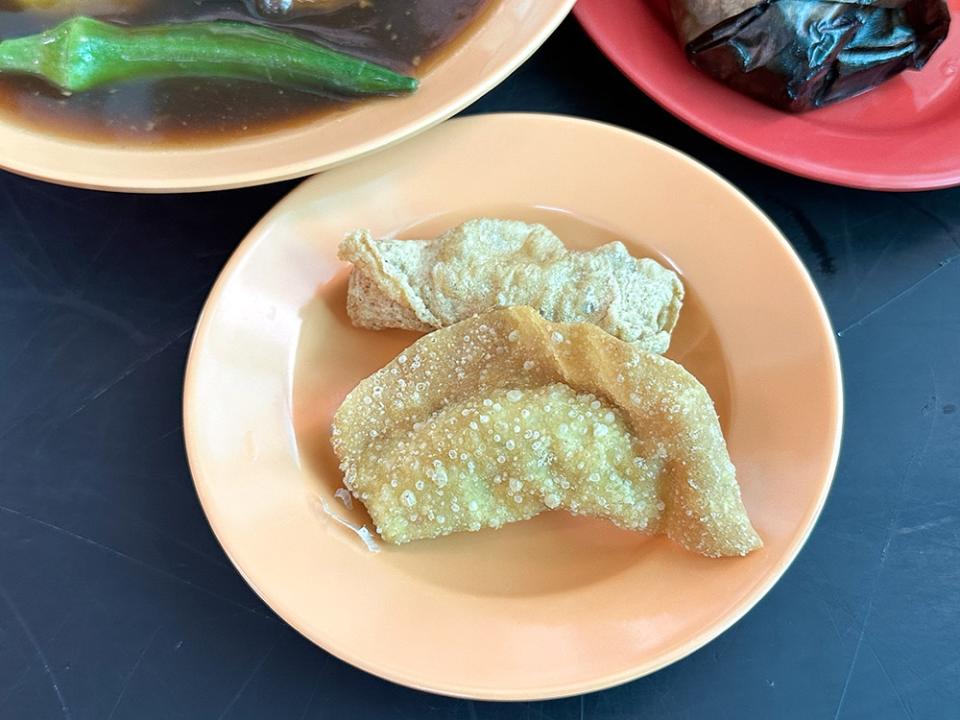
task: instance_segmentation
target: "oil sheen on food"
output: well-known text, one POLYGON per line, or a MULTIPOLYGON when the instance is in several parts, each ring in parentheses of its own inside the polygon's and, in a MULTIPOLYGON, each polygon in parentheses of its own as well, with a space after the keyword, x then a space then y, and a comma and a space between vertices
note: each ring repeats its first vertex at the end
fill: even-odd
MULTIPOLYGON (((0 74, 0 114, 37 130, 97 141, 119 140, 140 144, 203 143, 266 132, 282 126, 298 124, 353 103, 371 100, 330 97, 259 83, 231 80, 186 78, 133 81, 68 96, 39 78, 0 74)), ((87 13, 106 20, 135 26, 184 21, 226 19, 254 22, 299 35, 332 48, 385 65, 394 70, 420 76, 432 61, 469 32, 469 26, 492 0, 362 0, 330 12, 314 11, 267 18, 257 12, 255 0, 142 0, 115 14, 87 13)), ((41 32, 62 21, 68 15, 19 9, 15 0, 0 0, 0 40, 41 32)), ((83 3, 73 3, 74 13, 83 3)))

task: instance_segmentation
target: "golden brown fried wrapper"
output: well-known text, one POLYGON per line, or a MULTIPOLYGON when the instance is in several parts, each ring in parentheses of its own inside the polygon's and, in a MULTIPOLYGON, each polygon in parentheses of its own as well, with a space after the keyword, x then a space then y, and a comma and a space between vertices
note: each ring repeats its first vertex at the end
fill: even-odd
POLYGON ((680 365, 619 340, 593 325, 550 323, 529 306, 495 310, 426 335, 351 391, 335 415, 332 441, 349 489, 364 503, 385 542, 400 543, 513 522, 556 508, 607 519, 624 528, 664 534, 687 549, 709 556, 744 555, 762 544, 747 516, 712 401, 703 386, 680 365))
POLYGON ((480 218, 468 221, 433 240, 374 239, 368 231, 358 230, 348 235, 339 246, 338 258, 355 264, 348 288, 348 313, 356 326, 377 329, 391 327, 428 331, 450 325, 496 307, 530 305, 554 322, 589 322, 628 342, 634 342, 650 352, 665 352, 682 305, 683 287, 677 275, 650 258, 632 258, 622 243, 615 242, 584 252, 570 250, 545 226, 517 221, 480 218))

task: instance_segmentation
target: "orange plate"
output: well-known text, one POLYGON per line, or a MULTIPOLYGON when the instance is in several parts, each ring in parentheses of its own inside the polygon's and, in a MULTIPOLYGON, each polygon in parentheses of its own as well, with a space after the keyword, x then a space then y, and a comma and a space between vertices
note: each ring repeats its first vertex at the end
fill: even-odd
POLYGON ((644 137, 604 125, 552 115, 491 115, 452 121, 411 142, 307 181, 274 209, 244 241, 215 286, 199 323, 187 371, 184 407, 187 448, 198 494, 218 539, 247 581, 280 616, 327 651, 361 668, 402 684, 445 694, 497 700, 557 697, 603 688, 652 672, 699 648, 742 616, 779 579, 809 534, 828 492, 838 453, 842 406, 838 356, 827 316, 807 272, 776 228, 738 190, 687 157, 644 137), (328 442, 331 416, 349 390, 418 337, 414 332, 356 330, 344 314, 348 268, 335 258, 337 243, 347 230, 365 226, 380 236, 429 237, 465 219, 486 215, 544 222, 574 247, 587 248, 619 237, 634 254, 653 256, 683 273, 688 295, 670 354, 703 380, 715 399, 751 517, 767 546, 744 559, 706 560, 664 540, 617 529, 604 522, 554 512, 512 526, 368 552, 357 536, 322 512, 323 503, 358 522, 369 522, 360 506, 348 512, 332 496, 342 480, 328 442))
POLYGON ((32 177, 75 186, 124 191, 155 192, 210 190, 258 184, 310 174, 378 150, 430 127, 455 114, 501 82, 542 44, 573 6, 574 0, 498 0, 467 30, 468 35, 426 73, 417 92, 404 98, 370 99, 324 115, 318 119, 261 134, 232 138, 216 143, 144 146, 134 144, 93 142, 46 134, 11 120, 0 118, 0 167, 32 177))

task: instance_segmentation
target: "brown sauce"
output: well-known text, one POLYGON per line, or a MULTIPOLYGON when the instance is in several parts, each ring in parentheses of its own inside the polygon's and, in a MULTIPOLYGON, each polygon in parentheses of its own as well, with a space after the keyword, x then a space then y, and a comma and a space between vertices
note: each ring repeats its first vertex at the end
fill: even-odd
MULTIPOLYGON (((118 140, 137 144, 210 142, 232 136, 267 132, 281 126, 307 122, 326 112, 360 100, 314 94, 260 83, 234 80, 181 78, 132 81, 68 96, 39 78, 0 73, 0 115, 41 131, 98 141, 118 140)), ((249 21, 298 34, 333 48, 415 76, 421 73, 443 48, 467 33, 469 24, 491 0, 374 0, 329 12, 300 13, 291 16, 265 17, 256 12, 254 0, 141 0, 123 14, 94 16, 120 23, 137 25, 198 20, 227 19, 249 21)), ((14 0, 0 0, 0 40, 40 32, 62 21, 65 15, 19 9, 14 0)))

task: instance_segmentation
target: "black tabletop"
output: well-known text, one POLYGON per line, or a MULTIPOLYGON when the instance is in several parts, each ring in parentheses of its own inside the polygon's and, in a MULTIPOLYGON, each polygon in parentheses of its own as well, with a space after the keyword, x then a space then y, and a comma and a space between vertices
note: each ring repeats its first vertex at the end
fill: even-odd
POLYGON ((0 719, 294 718, 606 720, 616 718, 960 718, 960 257, 960 189, 916 194, 875 193, 832 187, 790 176, 742 158, 689 129, 645 98, 604 59, 570 19, 524 67, 467 112, 521 110, 571 114, 599 119, 649 134, 694 156, 738 185, 779 224, 814 276, 836 328, 844 371, 846 418, 840 466, 825 510, 805 549, 779 584, 738 624, 694 655, 651 676, 605 692, 550 702, 499 704, 455 700, 397 687, 336 660, 287 627, 250 590, 222 553, 200 510, 185 459, 181 422, 181 386, 191 333, 208 290, 233 249, 256 220, 293 187, 293 183, 212 194, 169 196, 120 195, 68 189, 0 173, 0 719))

